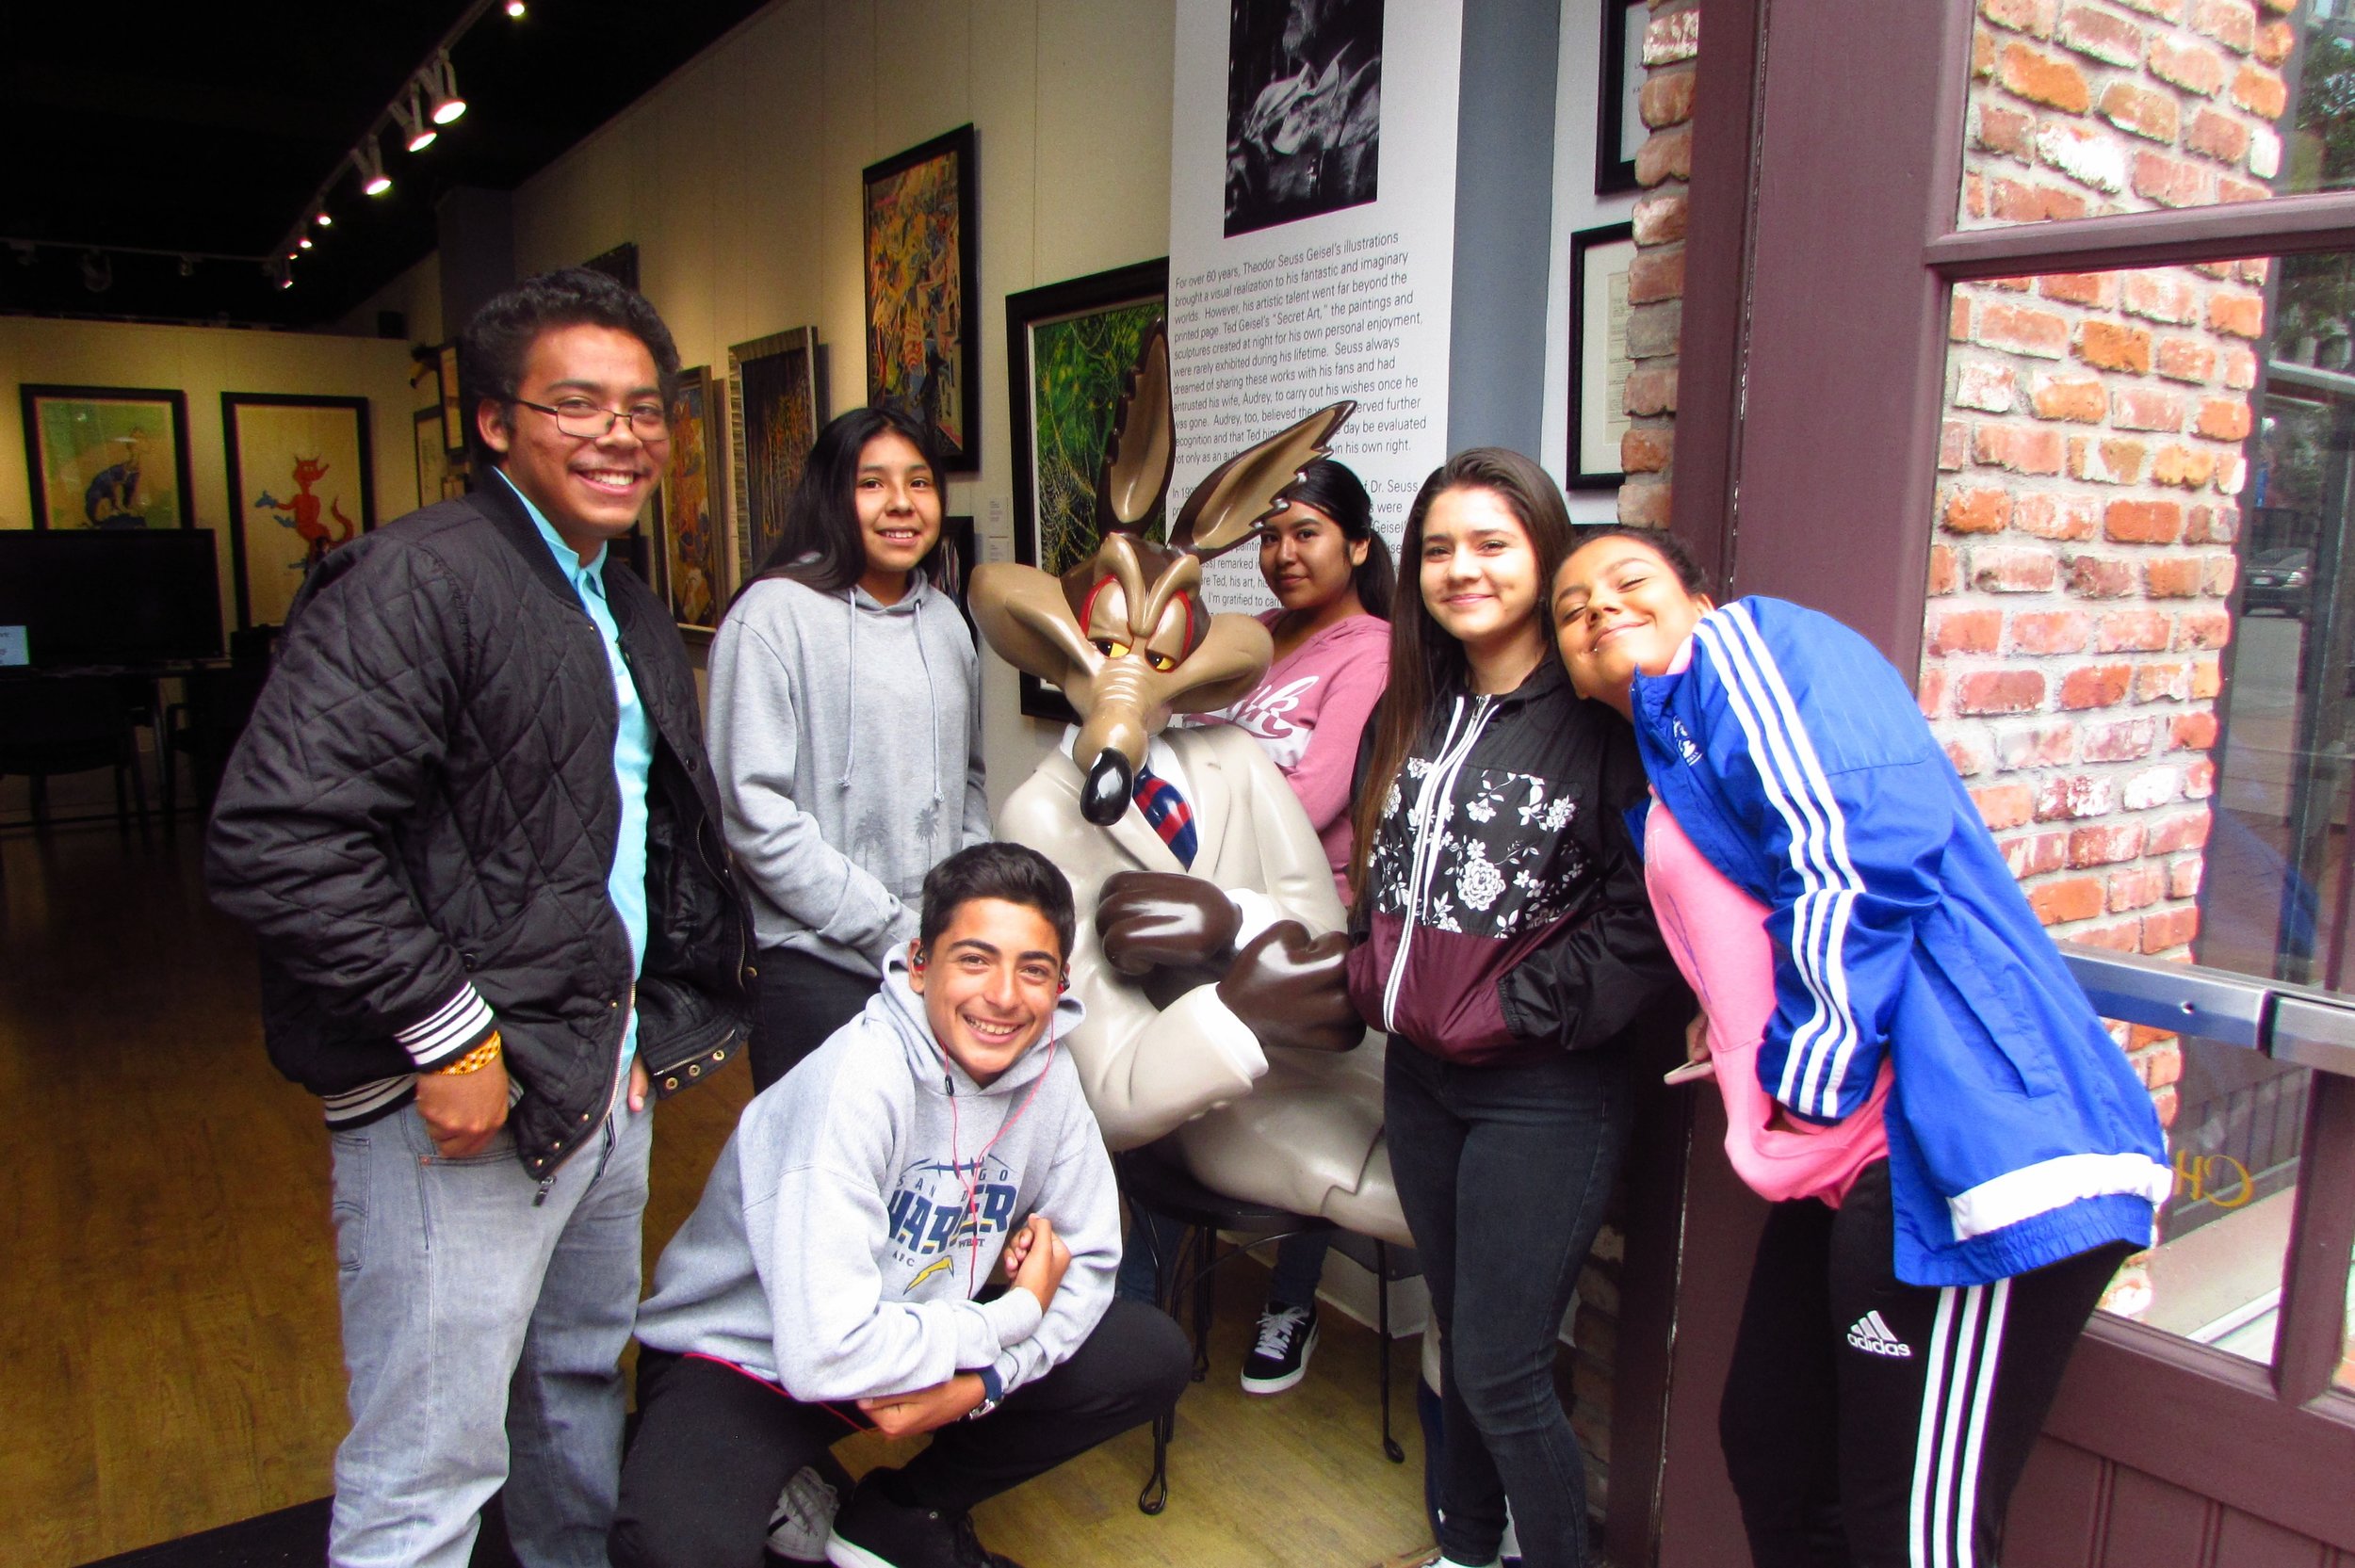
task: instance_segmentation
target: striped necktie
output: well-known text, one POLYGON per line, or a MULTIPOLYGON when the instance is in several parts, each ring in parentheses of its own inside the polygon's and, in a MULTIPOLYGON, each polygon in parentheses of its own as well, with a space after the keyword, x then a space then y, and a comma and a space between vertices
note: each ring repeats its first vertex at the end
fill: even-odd
POLYGON ((1173 783, 1141 767, 1134 783, 1133 798, 1140 811, 1184 866, 1190 868, 1197 850, 1198 842, 1191 809, 1173 783))

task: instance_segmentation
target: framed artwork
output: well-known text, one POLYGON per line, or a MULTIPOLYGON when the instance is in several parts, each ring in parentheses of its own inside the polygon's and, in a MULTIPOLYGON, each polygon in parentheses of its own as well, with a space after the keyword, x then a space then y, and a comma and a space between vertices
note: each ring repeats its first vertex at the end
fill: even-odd
POLYGON ((1621 442, 1629 424, 1624 393, 1631 364, 1627 343, 1629 269, 1637 252, 1631 224, 1621 223, 1572 234, 1570 297, 1568 490, 1579 491, 1615 489, 1623 481, 1621 442))
POLYGON ((446 498, 445 483, 448 471, 448 456, 445 445, 444 414, 439 406, 417 411, 414 415, 413 429, 418 508, 430 506, 446 498))
POLYGON ((970 123, 863 170, 863 207, 868 401, 895 397, 923 410, 941 436, 946 472, 971 473, 979 470, 978 301, 978 232, 975 197, 975 131, 970 123))
POLYGON ((638 292, 640 287, 640 268, 639 251, 635 242, 625 242, 582 263, 583 267, 609 277, 633 292, 638 292))
MULTIPOLYGON (((1163 258, 1008 296, 1007 306, 1010 428, 1014 470, 1015 545, 1017 560, 1058 575, 1094 550, 1095 487, 1124 380, 1147 331, 1166 312, 1168 262, 1163 258)), ((1027 672, 1021 676, 1021 711, 1030 716, 1071 721, 1072 711, 1058 691, 1027 672)), ((1161 538, 1162 519, 1148 523, 1147 535, 1161 538)))
POLYGON ((185 394, 175 390, 29 384, 20 388, 33 526, 116 530, 194 527, 185 394))
POLYGON ((1634 167, 1636 154, 1648 134, 1640 114, 1639 98, 1645 76, 1642 56, 1648 0, 1603 0, 1596 158, 1596 193, 1602 195, 1628 193, 1639 189, 1634 167))
POLYGON ((225 392, 220 396, 229 486, 230 536, 238 628, 283 623, 296 593, 327 555, 375 525, 367 399, 225 392))
POLYGON ((749 580, 782 537, 788 502, 802 475, 824 416, 824 397, 816 329, 805 326, 730 348, 728 358, 729 409, 737 584, 749 580))
POLYGON ((1229 0, 1226 120, 1224 236, 1228 238, 1371 202, 1378 192, 1386 0, 1229 0))
POLYGON ((715 630, 725 597, 722 516, 714 482, 721 471, 715 437, 712 377, 706 366, 682 371, 672 411, 671 456, 655 504, 655 550, 659 571, 658 591, 663 592, 674 622, 684 630, 708 634, 715 630))
POLYGON ((446 450, 453 453, 465 450, 467 445, 464 412, 462 405, 459 373, 459 353, 456 344, 444 345, 437 352, 437 369, 440 384, 446 450))
POLYGON ((977 561, 977 537, 974 519, 968 515, 944 515, 942 530, 943 556, 938 563, 939 582, 935 585, 953 601, 971 627, 968 599, 970 577, 977 561))

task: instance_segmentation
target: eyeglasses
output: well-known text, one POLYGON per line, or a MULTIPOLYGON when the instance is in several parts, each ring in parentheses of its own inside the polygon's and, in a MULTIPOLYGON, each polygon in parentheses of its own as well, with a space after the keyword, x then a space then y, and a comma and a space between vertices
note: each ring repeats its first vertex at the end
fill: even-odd
POLYGON ((618 421, 625 418, 632 432, 642 442, 650 444, 669 440, 670 432, 665 411, 659 404, 639 403, 625 411, 610 410, 582 398, 569 398, 552 407, 515 397, 517 404, 552 415, 560 433, 577 439, 600 440, 610 432, 618 421))

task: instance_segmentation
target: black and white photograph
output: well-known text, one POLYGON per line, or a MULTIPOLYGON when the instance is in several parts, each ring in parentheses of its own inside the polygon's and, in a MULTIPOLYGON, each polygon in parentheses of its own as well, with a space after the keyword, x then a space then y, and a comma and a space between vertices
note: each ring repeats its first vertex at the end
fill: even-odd
POLYGON ((1385 0, 1232 0, 1227 89, 1227 157, 1224 234, 1229 237, 1372 202, 1377 194, 1385 0))

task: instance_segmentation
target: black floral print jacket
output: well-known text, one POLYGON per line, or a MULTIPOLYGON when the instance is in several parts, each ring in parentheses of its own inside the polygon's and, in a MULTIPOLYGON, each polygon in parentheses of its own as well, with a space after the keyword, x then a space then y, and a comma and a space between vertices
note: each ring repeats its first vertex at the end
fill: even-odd
POLYGON ((1655 1006, 1681 994, 1681 983, 1653 921, 1625 816, 1647 788, 1631 729, 1609 708, 1579 698, 1550 658, 1513 692, 1495 697, 1460 694, 1436 704, 1433 722, 1392 783, 1382 809, 1355 916, 1348 970, 1352 998, 1365 1019, 1431 1054, 1468 1064, 1504 1064, 1611 1043, 1655 1006))

